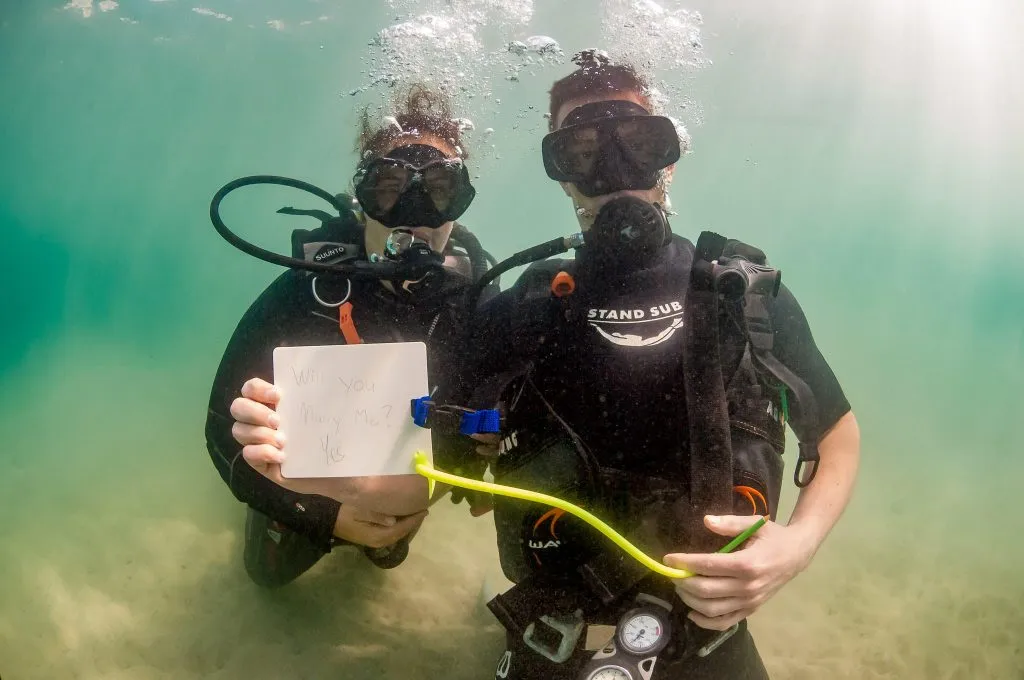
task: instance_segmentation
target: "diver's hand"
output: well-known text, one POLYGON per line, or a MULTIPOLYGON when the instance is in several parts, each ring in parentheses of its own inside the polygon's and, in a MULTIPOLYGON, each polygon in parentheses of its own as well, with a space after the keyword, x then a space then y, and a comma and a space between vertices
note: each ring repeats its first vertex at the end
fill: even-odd
MULTIPOLYGON (((465 500, 469 506, 471 516, 478 517, 485 515, 493 510, 493 498, 490 494, 477 491, 453 487, 451 491, 451 499, 453 503, 457 504, 465 500)), ((475 447, 475 452, 484 459, 491 459, 497 456, 500 436, 492 433, 469 434, 468 437, 481 443, 475 447)), ((482 462, 483 467, 479 471, 481 479, 488 463, 482 462)))
POLYGON ((232 402, 230 412, 236 421, 232 427, 232 437, 243 446, 242 455, 246 462, 263 475, 280 485, 286 486, 281 475, 280 466, 284 459, 283 448, 285 441, 284 434, 278 431, 280 419, 275 409, 281 398, 280 390, 270 383, 258 378, 254 378, 247 381, 242 387, 241 396, 232 402))
MULTIPOLYGON (((742 549, 729 554, 670 554, 663 557, 666 565, 695 572, 695 576, 675 580, 675 589, 680 598, 693 609, 688 617, 703 628, 723 631, 752 614, 809 564, 816 548, 797 529, 767 521, 746 543, 742 549)), ((755 523, 760 516, 705 516, 705 525, 712 531, 725 537, 734 537, 755 523)))
POLYGON ((473 439, 482 443, 475 448, 477 454, 488 458, 492 458, 498 456, 499 444, 501 439, 498 434, 488 433, 468 435, 473 439))
POLYGON ((493 495, 476 492, 472 492, 467 498, 470 508, 470 512, 473 517, 480 517, 492 511, 494 507, 493 495))
POLYGON ((401 518, 361 509, 349 503, 344 503, 341 507, 335 523, 334 535, 349 542, 373 548, 382 548, 393 544, 420 526, 427 514, 425 510, 401 518))

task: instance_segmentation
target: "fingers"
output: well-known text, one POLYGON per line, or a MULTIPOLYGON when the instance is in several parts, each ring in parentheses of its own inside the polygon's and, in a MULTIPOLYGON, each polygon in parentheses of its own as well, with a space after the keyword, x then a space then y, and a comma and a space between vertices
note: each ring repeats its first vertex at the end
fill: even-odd
POLYGON ((242 458, 256 471, 276 484, 287 487, 286 480, 282 477, 280 463, 284 459, 284 454, 273 447, 266 445, 251 445, 242 448, 242 458))
POLYGON ((426 516, 428 512, 424 510, 396 521, 392 526, 385 528, 373 527, 372 531, 368 532, 364 544, 370 547, 379 548, 390 546, 416 529, 426 516))
POLYGON ((428 514, 428 510, 423 510, 416 513, 409 515, 397 520, 392 527, 393 530, 401 532, 395 540, 404 536, 419 526, 428 514))
POLYGON ((274 446, 263 444, 245 445, 242 450, 242 455, 245 461, 258 470, 269 465, 279 465, 285 460, 285 454, 274 446))
POLYGON ((258 378, 252 378, 242 386, 241 393, 244 398, 250 399, 271 406, 276 406, 280 400, 281 396, 280 389, 268 382, 258 378))
POLYGON ((274 429, 278 428, 280 424, 280 419, 277 413, 269 407, 255 400, 241 397, 233 400, 230 409, 231 415, 237 422, 274 429))
POLYGON ((708 618, 715 618, 725 616, 737 611, 753 606, 749 599, 741 597, 731 597, 711 599, 696 597, 689 593, 677 590, 677 593, 682 601, 694 611, 708 618))
POLYGON ((236 421, 232 426, 232 436, 238 443, 244 446, 251 445, 268 445, 279 449, 283 449, 286 442, 284 434, 276 430, 265 427, 252 425, 236 421))
POLYGON ((478 455, 491 458, 497 456, 500 439, 499 434, 489 433, 468 435, 475 440, 482 443, 474 448, 478 455))
POLYGON ((370 510, 360 509, 355 510, 353 514, 353 520, 381 527, 393 527, 397 522, 397 518, 393 516, 370 510))
POLYGON ((689 554, 679 553, 665 555, 663 561, 667 566, 685 569, 704 576, 730 576, 734 577, 745 575, 745 563, 747 558, 740 553, 689 554))
POLYGON ((708 617, 696 611, 690 612, 688 616, 696 625, 709 630, 723 631, 727 630, 737 623, 755 613, 756 608, 745 608, 721 617, 708 617))
POLYGON ((468 497, 471 516, 476 517, 482 516, 492 511, 494 507, 494 502, 493 497, 489 494, 474 493, 468 497))
POLYGON ((495 444, 484 444, 475 447, 475 452, 479 455, 485 457, 492 458, 498 456, 498 446, 495 444))
MULTIPOLYGON (((733 537, 738 535, 753 525, 761 519, 762 515, 747 515, 743 516, 733 515, 724 515, 720 516, 710 515, 704 516, 704 523, 707 528, 713 532, 726 537, 733 537)), ((764 526, 759 531, 757 535, 763 536, 766 532, 771 530, 768 526, 764 526)))
POLYGON ((750 582, 736 578, 720 577, 706 577, 699 575, 684 579, 680 579, 675 582, 676 590, 682 598, 684 594, 691 597, 708 600, 717 598, 740 597, 748 595, 751 587, 750 582))

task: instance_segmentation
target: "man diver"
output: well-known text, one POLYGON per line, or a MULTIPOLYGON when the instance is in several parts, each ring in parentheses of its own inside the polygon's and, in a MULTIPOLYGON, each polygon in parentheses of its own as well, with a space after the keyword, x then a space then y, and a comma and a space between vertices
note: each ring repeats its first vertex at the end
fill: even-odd
POLYGON ((448 401, 482 409, 502 403, 505 426, 491 468, 497 483, 549 493, 589 507, 649 553, 697 575, 674 582, 643 569, 575 517, 537 504, 495 496, 494 510, 502 568, 515 585, 488 605, 509 632, 494 676, 503 680, 528 678, 598 680, 767 678, 767 674, 745 620, 808 565, 850 499, 859 461, 859 427, 836 377, 818 350, 799 304, 785 286, 726 299, 703 275, 731 261, 765 262, 759 250, 725 239, 691 242, 670 230, 666 215, 667 191, 681 148, 675 124, 654 112, 646 81, 631 66, 615 64, 592 50, 575 56, 578 68, 550 90, 550 131, 541 145, 545 169, 570 198, 585 239, 574 260, 547 260, 527 269, 513 287, 482 306, 471 339, 475 352, 448 401), (763 516, 773 518, 778 508, 787 422, 800 439, 799 499, 788 524, 767 523, 736 553, 714 552, 763 516), (615 637, 600 639, 600 625, 616 626, 615 637))
MULTIPOLYGON (((487 270, 489 256, 466 228, 456 223, 476 195, 465 164, 460 129, 442 95, 413 86, 391 124, 373 127, 365 113, 359 142, 360 160, 354 184, 358 207, 329 220, 313 231, 297 230, 292 239, 296 258, 325 263, 388 261, 412 254, 444 261, 445 266, 420 280, 400 284, 328 274, 311 275, 301 270, 287 270, 264 291, 240 320, 225 350, 211 390, 206 432, 209 455, 236 499, 249 505, 245 533, 244 563, 251 580, 264 587, 279 587, 296 579, 336 545, 363 545, 366 556, 380 568, 393 568, 408 555, 408 541, 428 513, 427 481, 417 475, 331 479, 288 479, 281 476, 283 438, 274 409, 280 396, 273 383, 273 349, 279 346, 346 344, 409 341, 427 342, 430 383, 445 381, 459 360, 462 290, 487 270)), ((290 214, 316 213, 282 208, 290 214)), ((434 438, 439 445, 458 445, 434 438)))

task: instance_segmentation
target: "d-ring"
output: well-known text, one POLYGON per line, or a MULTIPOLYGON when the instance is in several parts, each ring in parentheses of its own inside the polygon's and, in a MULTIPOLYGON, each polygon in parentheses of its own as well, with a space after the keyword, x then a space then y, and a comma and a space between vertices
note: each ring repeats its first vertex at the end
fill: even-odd
POLYGON ((346 294, 342 300, 336 303, 327 303, 318 294, 316 286, 318 277, 314 276, 312 283, 312 293, 317 302, 322 305, 329 308, 338 308, 350 298, 352 285, 350 279, 346 279, 347 285, 347 290, 346 294))

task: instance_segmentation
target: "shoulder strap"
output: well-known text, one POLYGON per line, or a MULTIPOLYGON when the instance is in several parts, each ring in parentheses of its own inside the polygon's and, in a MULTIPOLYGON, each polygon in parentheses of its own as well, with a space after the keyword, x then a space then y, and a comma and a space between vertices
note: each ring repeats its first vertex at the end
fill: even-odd
POLYGON ((718 540, 703 525, 702 514, 730 514, 733 507, 733 464, 729 420, 721 358, 718 296, 712 273, 712 262, 720 257, 725 244, 725 238, 710 232, 703 232, 697 241, 685 305, 687 323, 684 329, 683 371, 690 445, 689 466, 689 506, 702 509, 697 513, 686 513, 691 525, 684 529, 691 542, 688 550, 713 550, 718 540))
MULTIPOLYGON (((774 344, 774 329, 765 294, 748 293, 741 302, 743 324, 754 368, 771 383, 778 387, 782 396, 782 408, 787 421, 790 402, 805 422, 815 422, 818 417, 817 403, 813 393, 808 385, 779 360, 772 352, 774 344)), ((794 483, 801 488, 807 486, 815 476, 819 460, 817 442, 801 442, 799 444, 799 458, 794 474, 794 483)), ((738 257, 764 266, 767 261, 764 251, 736 240, 724 240, 719 257, 738 257)))

